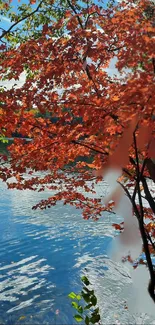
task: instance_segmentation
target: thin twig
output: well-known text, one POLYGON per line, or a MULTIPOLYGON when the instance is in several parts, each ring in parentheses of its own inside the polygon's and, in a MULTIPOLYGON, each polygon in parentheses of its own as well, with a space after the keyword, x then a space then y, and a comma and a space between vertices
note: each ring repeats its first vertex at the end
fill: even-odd
POLYGON ((82 142, 80 142, 76 140, 72 140, 72 143, 77 144, 81 146, 83 146, 91 150, 104 155, 109 155, 107 152, 103 151, 102 151, 98 149, 93 148, 87 144, 86 144, 82 142))
POLYGON ((69 1, 71 0, 67 0, 67 2, 69 6, 75 14, 80 25, 83 30, 82 20, 81 22, 81 20, 78 14, 77 13, 77 12, 75 8, 71 2, 69 1))
MULTIPOLYGON (((146 164, 146 158, 143 162, 142 168, 139 176, 139 180, 140 182, 143 176, 143 174, 146 164)), ((136 182, 135 188, 133 194, 132 199, 135 200, 137 189, 138 191, 138 182, 136 182)))
POLYGON ((42 0, 34 11, 21 18, 10 26, 9 29, 4 31, 0 37, 0 40, 5 36, 17 25, 21 22, 35 14, 39 9, 41 6, 43 2, 43 0, 42 0))
POLYGON ((151 237, 147 230, 145 230, 147 235, 148 239, 150 242, 155 252, 155 243, 153 242, 151 237))

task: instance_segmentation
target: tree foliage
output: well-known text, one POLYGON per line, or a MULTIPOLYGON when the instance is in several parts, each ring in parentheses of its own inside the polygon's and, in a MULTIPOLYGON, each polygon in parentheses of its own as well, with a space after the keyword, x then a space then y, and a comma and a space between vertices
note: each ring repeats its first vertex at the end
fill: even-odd
MULTIPOLYGON (((155 300, 154 290, 155 278, 151 255, 155 253, 154 237, 155 239, 154 224, 155 202, 153 194, 148 184, 149 178, 155 183, 155 133, 154 129, 155 109, 155 96, 154 87, 155 69, 154 46, 154 10, 153 3, 148 0, 130 0, 117 3, 100 1, 54 0, 35 1, 31 0, 27 5, 20 2, 15 13, 12 8, 13 1, 0 1, 2 13, 11 20, 9 29, 1 28, 1 62, 0 75, 2 80, 20 79, 21 72, 25 74, 25 82, 20 88, 15 86, 10 89, 1 86, 0 128, 2 137, 9 137, 15 134, 32 139, 28 142, 18 137, 9 148, 9 166, 2 162, 0 175, 1 179, 8 182, 8 188, 27 189, 42 191, 46 188, 51 189, 51 197, 38 203, 34 208, 38 207, 42 209, 55 205, 58 201, 63 200, 64 204, 70 204, 82 210, 84 219, 92 218, 96 219, 102 215, 103 211, 112 209, 111 203, 104 206, 100 199, 92 198, 90 194, 95 192, 94 183, 88 182, 94 179, 99 183, 108 167, 122 168, 122 176, 119 183, 131 201, 134 213, 138 220, 151 281, 149 289, 151 296, 155 300), (117 74, 110 74, 108 69, 111 62, 116 62, 117 74), (144 207, 142 199, 142 190, 144 198, 147 203, 148 208, 144 207), (41 176, 35 175, 39 171, 47 171, 41 176), (29 173, 29 178, 25 177, 25 173, 29 173), (15 181, 9 182, 13 176, 15 181), (130 191, 131 185, 133 189, 132 195, 130 191)), ((119 195, 115 195, 111 199, 116 203, 119 195)))

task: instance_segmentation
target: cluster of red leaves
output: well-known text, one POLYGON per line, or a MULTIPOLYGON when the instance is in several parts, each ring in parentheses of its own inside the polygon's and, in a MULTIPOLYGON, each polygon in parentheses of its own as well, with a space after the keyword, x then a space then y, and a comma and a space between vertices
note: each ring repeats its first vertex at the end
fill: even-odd
MULTIPOLYGON (((59 199, 83 209, 84 218, 94 217, 96 219, 105 209, 99 201, 89 197, 88 192, 94 193, 94 185, 88 183, 93 178, 89 167, 98 170, 97 176, 103 176, 103 170, 109 165, 122 167, 125 174, 134 185, 136 172, 135 163, 135 153, 133 145, 133 133, 136 128, 136 136, 140 162, 147 158, 155 159, 154 111, 155 107, 154 78, 154 49, 152 45, 154 38, 154 28, 151 20, 145 13, 150 4, 148 0, 140 0, 136 6, 135 1, 129 0, 128 5, 124 2, 108 9, 91 4, 87 8, 83 6, 80 11, 76 12, 76 3, 64 12, 64 17, 57 21, 47 25, 42 26, 42 36, 36 40, 32 38, 14 47, 4 48, 1 55, 1 62, 0 76, 18 80, 27 65, 31 74, 27 75, 24 85, 20 88, 5 89, 1 94, 0 125, 3 135, 10 137, 16 132, 23 137, 29 137, 32 141, 17 139, 9 148, 10 167, 2 166, 0 176, 5 181, 13 176, 17 180, 8 186, 11 188, 41 190, 48 188, 56 192, 53 197, 37 205, 41 208, 54 205, 59 199), (107 74, 107 69, 111 61, 117 59, 118 76, 107 74), (53 37, 54 31, 65 25, 65 34, 61 37, 53 37), (44 177, 34 177, 32 172, 44 172, 48 174, 44 177), (85 192, 79 199, 79 188, 83 188, 85 192), (24 172, 29 172, 30 180, 25 179, 24 172), (42 118, 36 116, 36 112, 42 114, 42 118), (123 71, 130 68, 130 73, 123 71), (51 118, 57 119, 54 123, 51 118)), ((145 176, 154 179, 154 161, 149 159, 145 171, 145 176)), ((32 5, 36 1, 30 1, 32 5)))

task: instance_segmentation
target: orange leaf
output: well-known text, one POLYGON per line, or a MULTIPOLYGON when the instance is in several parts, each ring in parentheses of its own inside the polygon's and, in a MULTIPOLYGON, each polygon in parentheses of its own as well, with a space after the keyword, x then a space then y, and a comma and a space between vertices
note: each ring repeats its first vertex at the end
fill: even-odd
POLYGON ((114 101, 118 101, 119 99, 119 97, 117 96, 115 96, 111 99, 114 101))
POLYGON ((96 166, 93 164, 86 164, 89 168, 96 169, 96 166))

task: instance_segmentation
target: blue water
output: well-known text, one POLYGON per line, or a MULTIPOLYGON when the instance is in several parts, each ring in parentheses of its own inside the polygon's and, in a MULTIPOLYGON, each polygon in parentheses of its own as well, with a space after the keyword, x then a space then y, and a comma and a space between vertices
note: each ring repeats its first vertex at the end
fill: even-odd
MULTIPOLYGON (((108 218, 107 223, 102 219, 96 223, 92 221, 84 221, 81 216, 81 212, 71 207, 65 207, 61 204, 46 211, 35 211, 31 210, 32 204, 40 199, 39 194, 29 191, 22 192, 14 190, 7 190, 5 184, 1 183, 0 214, 0 304, 0 323, 5 324, 73 324, 73 309, 70 301, 67 295, 72 291, 79 292, 82 287, 79 277, 83 274, 87 275, 98 268, 98 276, 103 277, 108 267, 106 266, 107 254, 107 248, 112 238, 111 233, 112 229, 108 225, 108 218), (97 268, 97 261, 101 262, 97 268)), ((46 198, 48 193, 43 193, 46 198)))
MULTIPOLYGON (((154 305, 150 312, 151 318, 144 314, 144 307, 151 306, 149 301, 144 303, 140 301, 139 306, 140 316, 134 314, 138 309, 137 301, 134 298, 132 288, 132 280, 125 265, 118 265, 109 258, 109 248, 114 238, 114 231, 110 224, 121 220, 117 216, 104 213, 101 219, 97 222, 82 219, 81 211, 69 206, 65 206, 61 203, 54 207, 44 211, 36 210, 32 210, 32 206, 37 203, 40 199, 47 198, 51 193, 38 193, 28 190, 24 191, 8 190, 5 184, 0 181, 0 296, 0 324, 9 325, 27 324, 66 325, 72 325, 76 323, 73 317, 75 313, 72 307, 68 294, 72 291, 79 293, 82 288, 80 277, 84 274, 88 276, 97 297, 103 324, 153 324, 154 316, 154 305), (134 303, 130 304, 134 312, 128 308, 125 307, 127 298, 134 303)), ((141 284, 144 278, 140 279, 140 288, 142 288, 141 284)), ((139 296, 144 298, 143 294, 139 294, 139 296)), ((104 191, 103 185, 100 191, 104 191)))

